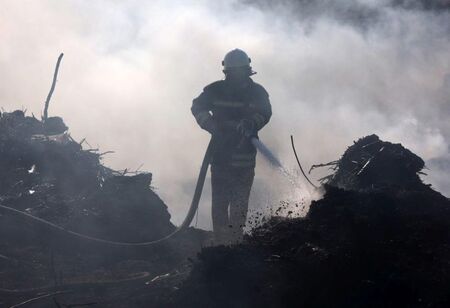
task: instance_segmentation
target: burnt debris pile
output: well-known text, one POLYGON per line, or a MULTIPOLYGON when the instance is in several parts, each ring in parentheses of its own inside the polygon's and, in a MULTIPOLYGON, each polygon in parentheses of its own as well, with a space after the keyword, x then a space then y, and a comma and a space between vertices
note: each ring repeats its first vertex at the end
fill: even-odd
POLYGON ((373 135, 359 140, 349 147, 340 160, 333 163, 334 174, 328 178, 323 199, 313 202, 307 216, 303 218, 274 218, 248 236, 243 244, 229 247, 222 246, 206 248, 199 255, 190 276, 175 295, 173 306, 183 303, 183 307, 448 307, 450 303, 450 203, 448 199, 421 182, 417 173, 425 166, 420 158, 400 145, 381 141, 377 136, 373 135))
POLYGON ((419 157, 401 145, 383 141, 376 135, 371 135, 360 139, 347 149, 343 155, 339 160, 321 166, 332 166, 334 173, 324 178, 324 182, 333 186, 349 190, 401 189, 416 190, 426 189, 418 175, 424 167, 424 161, 419 157))
MULTIPOLYGON (((58 117, 52 117, 43 122, 33 117, 25 116, 23 111, 15 111, 11 113, 2 113, 0 120, 0 199, 2 204, 44 219, 74 231, 117 241, 138 241, 158 239, 174 230, 174 226, 170 222, 170 216, 164 203, 150 187, 152 176, 149 172, 129 176, 101 165, 102 154, 96 149, 84 150, 81 144, 71 138, 62 119, 58 117)), ((26 228, 16 221, 16 226, 26 232, 26 228)), ((1 226, 6 227, 6 222, 2 222, 1 226)), ((9 216, 2 219, 9 221, 9 216)))

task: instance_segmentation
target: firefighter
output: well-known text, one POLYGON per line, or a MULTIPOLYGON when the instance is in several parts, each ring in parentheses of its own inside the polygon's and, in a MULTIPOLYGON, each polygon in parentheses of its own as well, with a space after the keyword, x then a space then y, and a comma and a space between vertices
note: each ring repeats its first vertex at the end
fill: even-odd
POLYGON ((253 81, 250 77, 255 74, 250 65, 251 60, 245 52, 239 49, 234 49, 226 54, 222 62, 225 78, 206 86, 198 97, 193 100, 191 110, 199 126, 212 135, 213 149, 211 164, 212 205, 212 218, 215 240, 219 243, 239 242, 243 235, 243 228, 246 222, 249 198, 254 176, 256 150, 249 140, 257 135, 258 131, 267 124, 272 114, 269 96, 264 87, 253 81))

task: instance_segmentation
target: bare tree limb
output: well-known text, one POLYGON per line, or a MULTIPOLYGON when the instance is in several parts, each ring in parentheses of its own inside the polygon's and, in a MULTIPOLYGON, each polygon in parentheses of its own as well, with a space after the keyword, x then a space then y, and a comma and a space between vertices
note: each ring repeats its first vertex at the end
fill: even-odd
MULTIPOLYGON (((339 160, 335 160, 337 161, 333 161, 328 163, 322 164, 318 164, 312 165, 308 173, 311 174, 311 171, 315 169, 320 167, 333 166, 337 166, 339 162, 339 160)), ((334 169, 335 171, 335 168, 331 168, 334 169)))
POLYGON ((44 123, 47 119, 48 117, 48 109, 50 101, 51 98, 55 88, 60 64, 63 56, 65 54, 61 53, 58 58, 55 69, 52 84, 46 100, 45 103, 44 111, 43 115, 43 119, 44 123))
POLYGON ((103 156, 107 154, 111 154, 116 152, 113 151, 106 151, 98 154, 99 156, 103 156))

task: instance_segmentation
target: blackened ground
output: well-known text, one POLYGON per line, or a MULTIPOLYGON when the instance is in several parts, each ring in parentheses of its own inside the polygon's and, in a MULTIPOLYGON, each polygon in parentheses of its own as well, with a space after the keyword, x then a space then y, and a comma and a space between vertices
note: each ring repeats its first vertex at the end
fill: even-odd
POLYGON ((348 191, 328 186, 324 198, 312 204, 309 214, 305 218, 289 219, 274 219, 253 233, 244 244, 232 247, 211 247, 203 250, 189 278, 183 284, 172 304, 176 307, 211 307, 448 307, 450 300, 450 203, 448 199, 430 189, 426 191, 394 191, 360 192, 348 191))
POLYGON ((399 144, 394 144, 380 140, 375 134, 360 139, 347 149, 342 158, 331 164, 334 173, 328 179, 323 199, 313 202, 306 217, 293 219, 276 217, 252 232, 241 245, 229 247, 213 247, 202 249, 190 275, 166 306, 184 307, 450 307, 450 200, 421 182, 418 174, 424 166, 422 159, 399 144))

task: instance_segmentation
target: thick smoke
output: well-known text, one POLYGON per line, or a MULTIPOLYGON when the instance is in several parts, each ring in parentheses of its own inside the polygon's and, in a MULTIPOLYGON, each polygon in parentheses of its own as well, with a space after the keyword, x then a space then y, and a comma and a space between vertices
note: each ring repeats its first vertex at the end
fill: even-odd
MULTIPOLYGON (((258 72, 254 79, 265 86, 271 96, 274 114, 270 123, 262 132, 261 139, 276 152, 288 168, 296 168, 289 142, 289 135, 294 134, 304 167, 337 159, 353 140, 367 134, 375 133, 385 140, 402 143, 430 163, 425 180, 448 195, 450 191, 448 179, 450 155, 449 95, 450 65, 450 16, 445 1, 433 1, 436 5, 427 8, 418 1, 276 1, 152 1, 11 1, 2 1, 0 16, 0 69, 2 76, 0 87, 0 105, 7 110, 23 107, 39 116, 50 84, 55 61, 60 52, 65 52, 58 84, 50 106, 50 114, 63 116, 76 140, 85 137, 93 147, 117 151, 104 159, 113 168, 140 168, 153 172, 155 188, 168 205, 175 223, 181 222, 189 204, 198 171, 208 140, 208 134, 198 128, 189 110, 192 100, 206 84, 222 78, 220 61, 228 50, 238 47, 250 53, 254 70, 258 72)), ((289 193, 292 200, 313 197, 305 184, 295 192, 286 180, 275 174, 260 159, 252 202, 252 208, 275 204, 289 193)), ((198 226, 210 228, 209 189, 205 189, 198 226)))

